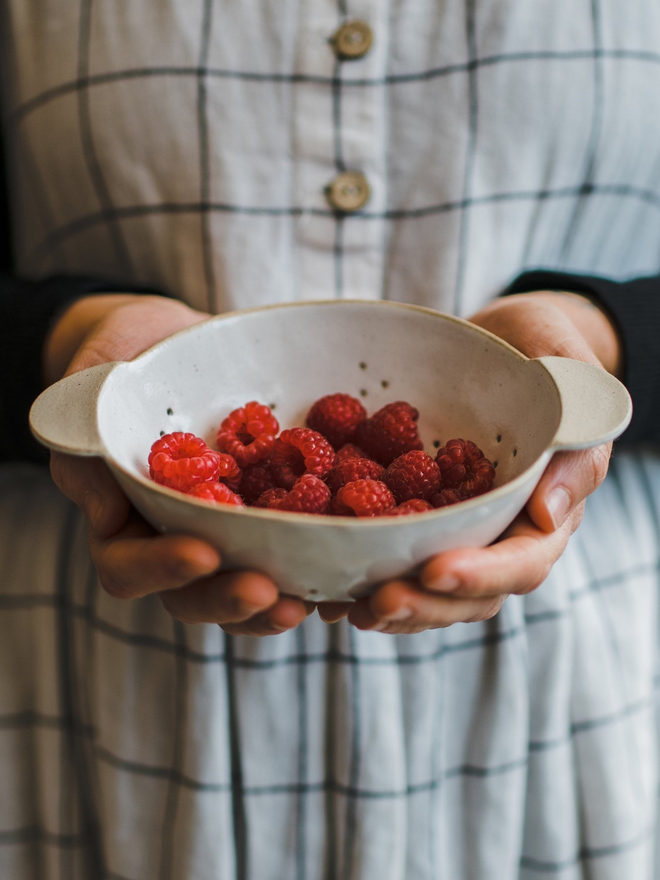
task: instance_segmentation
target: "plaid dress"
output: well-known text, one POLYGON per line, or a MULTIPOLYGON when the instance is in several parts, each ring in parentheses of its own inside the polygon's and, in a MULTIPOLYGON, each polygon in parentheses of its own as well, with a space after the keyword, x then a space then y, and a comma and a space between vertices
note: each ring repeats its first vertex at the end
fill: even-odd
MULTIPOLYGON (((315 614, 294 632, 262 639, 228 636, 217 626, 186 626, 169 618, 156 597, 121 603, 102 592, 87 554, 82 517, 36 466, 0 468, 0 880, 602 880, 655 879, 658 730, 656 721, 658 564, 660 549, 660 458, 651 450, 616 455, 607 481, 589 500, 585 520, 545 583, 528 597, 511 597, 493 620, 398 637, 323 624, 315 614)), ((658 272, 660 259, 660 5, 650 0, 182 0, 0 0, 0 57, 18 265, 30 277, 75 270, 160 286, 211 312, 288 300, 347 296, 413 302, 468 316, 524 268, 542 266, 622 278, 658 272), (372 195, 361 211, 340 214, 328 204, 325 188, 347 170, 364 174, 372 195), (331 39, 342 22, 365 21, 374 39, 358 60, 336 56, 331 39)))

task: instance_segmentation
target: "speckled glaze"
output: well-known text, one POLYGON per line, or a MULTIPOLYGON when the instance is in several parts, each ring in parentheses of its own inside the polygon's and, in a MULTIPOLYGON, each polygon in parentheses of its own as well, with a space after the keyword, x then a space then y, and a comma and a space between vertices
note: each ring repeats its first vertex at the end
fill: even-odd
POLYGON ((333 301, 281 305, 223 315, 178 333, 129 363, 106 364, 83 371, 51 386, 34 403, 30 418, 33 433, 44 445, 73 455, 102 456, 139 512, 160 531, 189 533, 207 539, 221 551, 225 568, 250 567, 269 573, 286 592, 315 600, 338 600, 362 595, 381 580, 409 572, 435 553, 463 546, 484 546, 493 541, 523 508, 555 450, 592 447, 620 435, 631 419, 632 407, 626 388, 604 371, 577 361, 552 357, 530 360, 494 336, 465 321, 424 308, 383 302, 333 301), (231 410, 254 398, 273 407, 282 428, 302 424, 312 402, 338 390, 360 397, 370 413, 393 400, 404 399, 420 409, 420 432, 427 451, 454 436, 472 438, 497 465, 495 489, 484 496, 430 513, 415 516, 361 520, 214 506, 155 484, 148 477, 146 464, 150 447, 162 432, 192 431, 213 444, 218 425, 231 410))

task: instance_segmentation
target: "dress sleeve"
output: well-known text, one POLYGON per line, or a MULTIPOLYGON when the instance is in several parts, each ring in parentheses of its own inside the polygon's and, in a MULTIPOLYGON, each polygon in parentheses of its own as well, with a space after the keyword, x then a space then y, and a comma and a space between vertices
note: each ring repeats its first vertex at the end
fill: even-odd
POLYGON ((2 151, 2 133, 0 133, 0 463, 12 460, 47 462, 48 454, 31 436, 28 425, 28 414, 31 403, 43 388, 42 371, 42 351, 46 337, 56 317, 72 302, 80 297, 103 292, 162 293, 156 290, 114 282, 107 279, 77 276, 59 276, 40 281, 31 281, 16 277, 12 270, 10 217, 2 151))
POLYGON ((624 382, 632 397, 634 410, 631 425, 618 442, 620 446, 643 442, 660 443, 660 276, 645 277, 623 282, 617 282, 603 278, 546 271, 535 271, 522 274, 506 289, 504 295, 544 290, 556 290, 574 292, 590 298, 609 315, 618 329, 623 346, 624 382))

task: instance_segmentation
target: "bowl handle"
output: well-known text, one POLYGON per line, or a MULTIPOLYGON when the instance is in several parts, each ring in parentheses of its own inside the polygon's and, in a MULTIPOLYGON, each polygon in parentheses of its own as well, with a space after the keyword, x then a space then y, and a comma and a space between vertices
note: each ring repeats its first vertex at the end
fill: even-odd
POLYGON ((40 443, 54 450, 69 454, 83 456, 101 456, 105 450, 98 430, 97 415, 97 400, 107 378, 117 365, 115 361, 91 367, 60 380, 44 390, 32 405, 29 418, 31 431, 40 443))
POLYGON ((562 414, 560 423, 551 445, 552 450, 575 450, 595 446, 614 439, 622 433, 630 422, 632 415, 632 403, 629 393, 622 383, 603 369, 584 362, 562 357, 549 356, 534 359, 550 373, 560 395, 562 414))

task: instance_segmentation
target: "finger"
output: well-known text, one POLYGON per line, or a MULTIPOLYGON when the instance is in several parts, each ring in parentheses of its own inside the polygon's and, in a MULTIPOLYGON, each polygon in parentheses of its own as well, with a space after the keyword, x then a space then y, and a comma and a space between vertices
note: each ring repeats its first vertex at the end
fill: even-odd
POLYGON ((484 548, 466 548, 446 552, 435 557, 426 564, 420 574, 421 585, 429 592, 457 597, 472 598, 492 598, 504 594, 526 594, 540 585, 547 577, 553 565, 565 549, 570 536, 581 520, 583 507, 579 507, 568 517, 563 526, 551 533, 544 532, 537 528, 524 513, 516 519, 501 541, 484 548))
POLYGON ((550 532, 561 526, 572 511, 603 482, 608 470, 612 443, 581 451, 557 453, 548 466, 527 505, 527 510, 531 519, 543 531, 550 532))
POLYGON ((98 458, 79 458, 52 451, 51 456, 51 472, 54 481, 63 493, 81 508, 86 516, 90 529, 97 538, 107 538, 118 532, 125 523, 130 509, 129 502, 104 462, 98 458))
POLYGON ((202 540, 184 535, 160 535, 134 511, 120 531, 110 539, 101 540, 91 531, 88 537, 90 553, 97 570, 101 584, 108 593, 116 598, 128 599, 137 598, 159 591, 177 589, 193 581, 218 571, 221 560, 217 550, 202 540))
POLYGON ((317 605, 319 617, 326 623, 334 623, 346 616, 353 604, 352 602, 322 602, 317 605))
POLYGON ((502 595, 478 599, 439 595, 434 595, 419 589, 409 581, 393 581, 380 588, 371 596, 357 601, 348 613, 349 622, 359 629, 374 630, 390 634, 411 634, 429 629, 447 627, 459 622, 472 622, 488 619, 498 612, 506 597, 502 595))
POLYGON ((474 323, 488 330, 506 341, 530 357, 554 355, 572 358, 601 366, 600 362, 574 323, 553 303, 537 296, 528 296, 524 294, 496 300, 470 319, 474 323))
POLYGON ((230 634, 237 635, 264 636, 280 634, 295 628, 311 613, 314 607, 294 597, 283 596, 268 610, 241 623, 235 624, 225 624, 221 627, 230 634))
POLYGON ((161 593, 160 598, 165 608, 173 617, 186 623, 213 623, 223 625, 241 623, 275 606, 279 597, 278 589, 271 579, 259 572, 237 571, 217 574, 181 588, 161 593))

